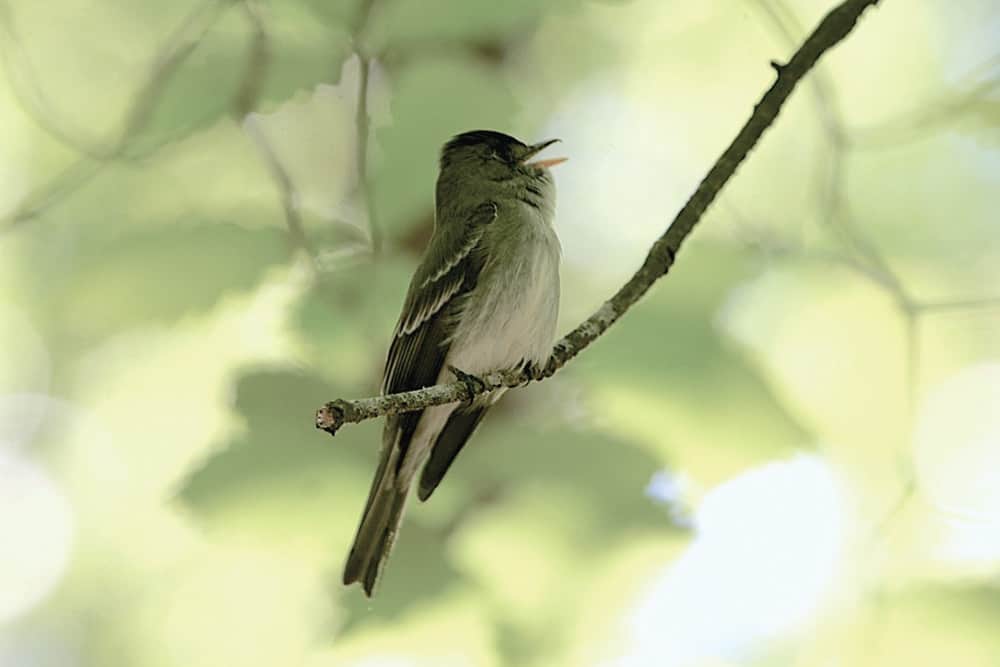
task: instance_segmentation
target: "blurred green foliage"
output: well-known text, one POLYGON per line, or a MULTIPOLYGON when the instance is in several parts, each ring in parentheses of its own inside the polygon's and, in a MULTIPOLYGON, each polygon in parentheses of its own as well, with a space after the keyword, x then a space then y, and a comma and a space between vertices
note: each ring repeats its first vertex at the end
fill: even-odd
POLYGON ((191 0, 169 3, 0 0, 0 350, 0 666, 237 665, 995 665, 1000 659, 1000 539, 1000 369, 1000 248, 995 211, 1000 169, 995 7, 988 0, 883 2, 810 77, 679 255, 676 269, 618 324, 555 378, 509 394, 478 432, 431 503, 413 502, 381 590, 373 602, 339 586, 339 574, 374 469, 381 424, 346 427, 332 440, 312 428, 312 412, 327 399, 372 395, 407 283, 431 230, 437 150, 450 135, 490 127, 533 140, 559 135, 571 162, 559 168, 557 226, 565 249, 562 326, 585 317, 629 275, 770 82, 769 59, 784 59, 833 2, 814 0, 683 3, 655 1, 191 0))

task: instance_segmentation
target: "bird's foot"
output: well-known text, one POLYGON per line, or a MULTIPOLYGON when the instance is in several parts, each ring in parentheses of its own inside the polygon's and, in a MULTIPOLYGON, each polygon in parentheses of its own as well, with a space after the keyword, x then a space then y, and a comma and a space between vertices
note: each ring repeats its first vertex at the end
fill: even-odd
POLYGON ((555 357, 551 356, 543 362, 527 361, 523 362, 521 369, 526 378, 525 384, 535 381, 540 381, 552 376, 557 369, 555 365, 555 357))
POLYGON ((538 381, 545 378, 545 366, 533 361, 525 361, 522 366, 522 372, 526 378, 525 385, 533 381, 538 381))
POLYGON ((486 389, 486 383, 479 377, 465 372, 453 366, 448 365, 448 370, 454 375, 456 379, 464 384, 468 393, 468 401, 471 403, 477 395, 484 393, 486 389))

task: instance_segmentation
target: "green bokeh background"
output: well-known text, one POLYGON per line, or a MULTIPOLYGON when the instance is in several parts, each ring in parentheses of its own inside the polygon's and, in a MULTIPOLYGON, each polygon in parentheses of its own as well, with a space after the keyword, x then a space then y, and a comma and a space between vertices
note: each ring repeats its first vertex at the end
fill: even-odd
POLYGON ((381 589, 372 602, 339 585, 339 575, 374 468, 381 423, 346 426, 334 440, 312 428, 313 413, 325 400, 372 395, 407 282, 431 231, 437 152, 449 135, 489 127, 533 141, 560 136, 557 227, 564 245, 562 331, 589 315, 630 274, 772 81, 771 59, 784 60, 834 1, 350 0, 0 1, 0 663, 3 667, 588 665, 769 666, 1000 665, 1000 234, 996 211, 1000 180, 1000 16, 992 0, 886 0, 810 75, 679 255, 675 269, 613 329, 550 381, 510 393, 487 420, 430 504, 413 503, 381 589))

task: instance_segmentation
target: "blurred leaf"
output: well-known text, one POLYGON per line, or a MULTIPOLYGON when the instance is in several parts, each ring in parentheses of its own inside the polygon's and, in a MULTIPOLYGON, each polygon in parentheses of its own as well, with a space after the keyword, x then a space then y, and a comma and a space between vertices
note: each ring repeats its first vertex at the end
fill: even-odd
MULTIPOLYGON (((358 623, 392 619, 462 584, 465 573, 453 564, 449 546, 453 539, 461 539, 467 524, 478 535, 482 510, 504 507, 503 516, 517 525, 524 509, 516 499, 524 495, 571 499, 560 519, 567 529, 556 534, 561 553, 585 553, 596 558, 630 536, 668 529, 667 515, 643 495, 644 486, 659 464, 638 450, 582 433, 525 430, 500 415, 478 434, 434 499, 437 509, 413 503, 374 608, 355 591, 342 593, 347 613, 345 631, 358 623), (488 499, 492 489, 499 489, 499 497, 488 499), (422 577, 409 576, 415 568, 422 577)), ((324 564, 337 574, 353 534, 375 465, 380 425, 377 421, 344 429, 334 441, 313 429, 301 409, 340 394, 314 377, 279 371, 254 371, 240 380, 235 407, 246 418, 246 438, 230 443, 190 477, 178 495, 219 537, 281 544, 301 558, 324 564)), ((496 535, 490 538, 497 554, 510 547, 510 536, 496 535)), ((503 596, 491 581, 492 595, 503 596)), ((518 623, 519 633, 528 630, 518 623)))
POLYGON ((2 15, 11 80, 22 102, 47 131, 88 149, 105 150, 112 147, 137 93, 148 83, 154 70, 161 72, 144 96, 148 102, 158 95, 167 75, 190 54, 190 50, 223 14, 223 3, 219 0, 184 0, 174 3, 140 3, 113 1, 96 5, 75 0, 63 0, 57 3, 5 3, 2 15))
POLYGON ((24 238, 28 244, 40 243, 43 237, 51 248, 53 238, 58 239, 61 252, 70 253, 80 237, 101 237, 106 241, 191 220, 222 220, 246 227, 274 229, 283 223, 284 214, 280 194, 257 149, 241 126, 227 118, 162 149, 156 155, 141 161, 118 161, 103 164, 95 176, 42 209, 33 223, 15 231, 11 238, 24 238))
POLYGON ((219 538, 266 544, 279 544, 297 557, 329 569, 347 609, 346 628, 363 618, 368 620, 394 618, 416 604, 426 604, 429 599, 443 594, 460 579, 442 553, 442 531, 421 521, 420 512, 411 512, 387 573, 375 614, 360 593, 339 587, 339 574, 363 508, 380 444, 381 423, 374 421, 344 429, 335 439, 313 428, 309 411, 340 393, 314 376, 281 371, 257 370, 244 375, 239 382, 235 408, 246 418, 246 436, 225 446, 190 477, 177 494, 219 538), (407 572, 419 567, 422 577, 413 578, 407 572))
POLYGON ((314 19, 332 28, 336 27, 348 32, 361 18, 360 13, 365 5, 374 4, 368 0, 266 0, 270 9, 276 12, 285 11, 286 6, 295 7, 297 11, 309 11, 314 19))
POLYGON ((1000 139, 1000 98, 986 98, 976 102, 972 108, 971 121, 973 130, 977 129, 988 130, 984 135, 994 140, 1000 139))
POLYGON ((178 70, 159 86, 157 103, 141 134, 129 146, 129 152, 143 154, 152 146, 176 139, 210 123, 244 104, 251 105, 243 112, 258 108, 268 108, 287 99, 299 90, 308 89, 321 82, 334 82, 339 79, 341 66, 351 52, 350 35, 341 25, 318 22, 309 7, 297 2, 281 2, 272 5, 257 15, 237 6, 212 27, 178 70))
POLYGON ((916 141, 880 150, 859 152, 852 157, 851 168, 845 175, 845 198, 856 225, 894 272, 912 298, 933 301, 994 296, 996 291, 984 288, 994 283, 995 267, 1000 256, 1000 244, 996 243, 996 215, 992 202, 968 194, 998 188, 997 151, 977 136, 972 138, 952 132, 938 132, 916 141), (949 169, 940 169, 942 162, 951 165, 949 169), (904 172, 899 165, 907 165, 904 172))
POLYGON ((143 229, 124 236, 103 234, 100 228, 80 227, 73 242, 65 238, 53 245, 43 232, 28 238, 21 260, 35 267, 40 279, 25 286, 25 292, 35 295, 65 339, 61 342, 77 344, 106 336, 139 324, 151 322, 168 322, 187 314, 207 311, 228 293, 250 290, 257 285, 268 268, 284 263, 288 257, 287 239, 280 229, 247 229, 230 224, 202 222, 143 229))
POLYGON ((458 459, 431 502, 451 504, 461 519, 447 554, 480 586, 480 594, 489 599, 498 625, 502 630, 501 645, 512 664, 544 663, 545 657, 558 655, 574 641, 569 631, 576 621, 576 612, 584 608, 585 592, 593 587, 597 564, 652 534, 662 538, 684 534, 671 527, 667 513, 645 496, 644 488, 660 463, 629 441, 548 424, 532 427, 521 414, 491 415, 458 459))
POLYGON ((350 513, 337 508, 343 503, 362 504, 367 486, 366 476, 378 442, 376 424, 347 430, 335 440, 312 427, 311 411, 336 395, 334 388, 311 375, 281 370, 260 369, 246 373, 238 381, 234 408, 246 420, 245 435, 223 446, 192 474, 178 491, 178 497, 223 534, 265 535, 299 547, 317 546, 313 554, 327 554, 346 548, 351 536, 344 530, 333 530, 326 514, 350 526, 350 513))
POLYGON ((374 175, 377 214, 380 224, 397 236, 408 226, 419 221, 421 212, 431 210, 440 148, 450 137, 463 131, 480 128, 508 130, 516 105, 500 71, 472 63, 437 58, 421 60, 408 66, 400 72, 392 100, 393 124, 377 132, 381 158, 374 175))
POLYGON ((275 103, 280 103, 299 91, 312 89, 318 83, 337 83, 340 79, 342 65, 352 53, 353 47, 349 24, 339 18, 350 13, 350 6, 358 2, 353 0, 325 3, 314 0, 270 0, 261 14, 261 21, 267 36, 266 52, 269 57, 261 73, 264 77, 260 89, 260 107, 266 110, 275 103))
POLYGON ((210 124, 228 112, 241 85, 239 64, 249 45, 247 30, 240 24, 240 17, 230 10, 220 16, 201 37, 190 51, 182 50, 169 68, 160 69, 161 63, 153 61, 148 87, 137 88, 136 99, 125 120, 133 127, 126 126, 122 129, 130 132, 124 147, 125 155, 143 155, 165 143, 171 142, 210 124))
POLYGON ((732 347, 718 329, 718 312, 740 280, 749 275, 752 265, 740 251, 703 244, 687 246, 667 279, 659 284, 617 324, 575 362, 572 371, 587 379, 594 387, 593 411, 605 429, 630 436, 678 467, 692 471, 699 485, 719 481, 752 464, 811 444, 812 436, 778 399, 748 358, 732 347))
POLYGON ((454 41, 524 36, 533 29, 535 21, 548 12, 563 10, 579 4, 579 0, 557 0, 546 2, 531 0, 508 0, 504 2, 494 2, 490 0, 466 0, 462 2, 447 0, 389 0, 375 13, 370 40, 375 49, 404 47, 414 44, 433 44, 441 40, 454 41))
POLYGON ((387 259, 374 268, 369 262, 325 274, 319 283, 303 294, 293 311, 291 320, 302 348, 302 357, 311 361, 314 372, 332 382, 349 386, 362 393, 377 392, 388 345, 414 266, 413 260, 387 259))
POLYGON ((852 462, 853 472, 875 482, 870 489, 881 494, 896 493, 884 480, 891 479, 910 447, 907 405, 907 332, 902 318, 888 293, 854 272, 821 264, 789 262, 766 273, 735 292, 722 321, 734 339, 745 345, 775 394, 790 413, 799 416, 838 460, 852 462), (878 406, 878 419, 871 419, 873 406, 878 406), (845 330, 840 323, 851 320, 851 330, 845 330))
POLYGON ((551 423, 541 417, 537 424, 525 422, 524 413, 515 412, 489 415, 457 460, 434 498, 439 503, 448 502, 460 510, 470 500, 486 490, 494 489, 500 502, 517 489, 535 490, 543 487, 572 498, 576 517, 570 523, 579 548, 586 550, 598 549, 608 534, 638 532, 652 528, 659 529, 667 526, 666 514, 643 493, 651 477, 663 464, 629 441, 551 423))
MULTIPOLYGON (((342 667, 346 665, 404 665, 408 667, 440 667, 444 665, 474 665, 478 667, 501 667, 492 646, 494 629, 485 611, 475 598, 467 595, 453 594, 445 597, 435 597, 390 623, 372 623, 357 632, 341 632, 320 660, 309 663, 311 667, 342 667)), ((376 616, 381 605, 381 595, 368 603, 368 614, 376 616)), ((424 573, 415 573, 417 579, 424 573)))
POLYGON ((856 665, 929 665, 952 664, 967 667, 992 667, 1000 662, 1000 636, 995 632, 996 620, 1000 615, 1000 592, 996 588, 940 585, 920 587, 889 594, 877 602, 884 615, 882 621, 873 623, 860 633, 860 641, 852 647, 856 665))
MULTIPOLYGON (((127 156, 141 156, 210 124, 244 104, 280 102, 299 90, 339 78, 340 66, 352 50, 348 29, 333 21, 318 21, 311 2, 276 2, 254 15, 238 1, 210 0, 140 18, 136 27, 148 35, 144 41, 132 36, 134 50, 115 50, 94 70, 101 76, 117 74, 114 86, 90 85, 83 87, 58 73, 69 63, 50 63, 51 52, 66 53, 61 49, 51 49, 49 53, 38 53, 39 44, 56 43, 65 38, 64 21, 55 21, 45 12, 20 10, 12 16, 20 30, 13 35, 31 34, 32 42, 19 38, 14 52, 22 89, 43 91, 38 110, 54 130, 101 154, 117 147, 127 156), (63 113, 64 108, 88 107, 99 122, 88 125, 78 123, 79 114, 63 113), (37 76, 35 63, 41 61, 44 67, 37 76), (135 57, 138 49, 145 57, 135 57)), ((134 11, 132 2, 127 9, 119 8, 114 20, 134 11)), ((108 41, 116 42, 121 34, 113 32, 108 41)), ((157 3, 140 3, 140 7, 151 9, 157 3)), ((114 30, 115 24, 101 27, 97 30, 114 30)), ((82 50, 90 58, 92 49, 82 50)), ((98 32, 89 39, 100 39, 98 32)))

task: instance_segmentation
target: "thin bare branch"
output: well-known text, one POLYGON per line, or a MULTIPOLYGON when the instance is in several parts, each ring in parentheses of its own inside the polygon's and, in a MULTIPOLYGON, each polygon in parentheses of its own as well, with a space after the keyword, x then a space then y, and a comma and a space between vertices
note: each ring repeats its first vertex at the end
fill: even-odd
POLYGON ((359 74, 355 115, 357 188, 366 216, 373 260, 377 260, 381 252, 382 244, 382 236, 376 213, 374 192, 369 179, 369 160, 371 125, 369 102, 370 96, 369 91, 373 57, 364 45, 365 36, 375 5, 375 0, 363 0, 359 7, 352 31, 354 51, 359 61, 359 74))
MULTIPOLYGON (((206 35, 225 10, 233 4, 235 0, 208 0, 193 11, 168 37, 163 46, 157 53, 149 74, 143 84, 135 94, 125 116, 123 127, 108 156, 112 158, 118 157, 135 158, 144 157, 150 150, 134 155, 128 151, 131 141, 145 127, 152 116, 161 97, 167 88, 166 84, 188 57, 201 43, 206 35)), ((157 148, 165 142, 159 142, 152 150, 157 148)))
POLYGON ((358 187, 360 196, 367 214, 368 228, 371 242, 372 258, 377 260, 381 252, 382 242, 382 235, 377 221, 374 200, 374 193, 369 180, 369 159, 370 118, 368 107, 370 74, 372 65, 371 58, 359 54, 359 76, 356 113, 357 151, 356 158, 358 187))
POLYGON ((317 268, 317 251, 312 245, 305 231, 300 212, 298 191, 291 176, 260 123, 257 115, 252 113, 257 104, 271 61, 270 36, 260 13, 260 9, 254 0, 243 0, 241 4, 244 16, 250 27, 251 35, 247 53, 247 62, 240 86, 233 100, 232 113, 239 119, 243 119, 244 129, 255 145, 274 182, 281 201, 285 222, 293 247, 304 252, 309 259, 311 268, 317 268))
POLYGON ((654 242, 642 266, 622 287, 591 316, 557 343, 546 367, 536 374, 523 371, 496 372, 486 375, 477 387, 469 383, 457 382, 396 394, 349 401, 339 400, 328 403, 316 413, 316 427, 333 434, 344 424, 358 422, 388 414, 396 414, 469 399, 474 395, 501 387, 514 387, 550 376, 598 338, 647 292, 654 283, 669 271, 683 242, 765 132, 775 121, 782 107, 798 83, 813 67, 821 56, 847 36, 867 8, 878 4, 879 0, 846 0, 829 12, 786 64, 774 63, 777 78, 757 104, 747 122, 711 168, 662 236, 654 242))
POLYGON ((304 228, 299 210, 299 196, 291 177, 275 151, 255 114, 249 114, 244 123, 244 128, 255 144, 276 185, 281 199, 285 220, 293 245, 304 251, 309 257, 315 268, 316 253, 309 240, 304 228))
POLYGON ((70 164, 39 188, 31 193, 6 215, 0 218, 0 233, 11 230, 38 217, 47 209, 71 195, 97 176, 108 163, 82 158, 70 164))
POLYGON ((260 9, 254 0, 244 0, 241 4, 243 15, 249 25, 251 34, 247 52, 245 69, 238 89, 233 99, 232 112, 239 121, 256 108, 271 61, 271 40, 264 21, 261 16, 260 9))

